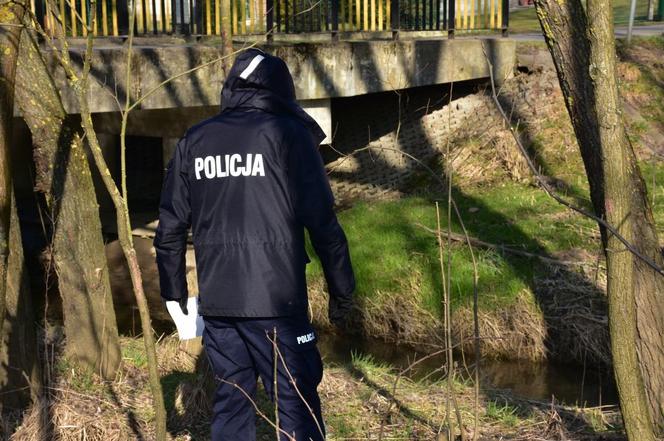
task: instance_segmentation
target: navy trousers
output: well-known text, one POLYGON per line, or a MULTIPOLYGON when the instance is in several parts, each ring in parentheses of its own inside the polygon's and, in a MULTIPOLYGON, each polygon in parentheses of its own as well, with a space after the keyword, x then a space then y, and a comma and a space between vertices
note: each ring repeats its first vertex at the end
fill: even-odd
POLYGON ((307 318, 285 317, 260 319, 213 317, 204 317, 205 326, 203 343, 215 376, 217 387, 214 399, 210 438, 214 441, 252 441, 256 439, 255 419, 256 414, 253 402, 256 398, 257 380, 259 376, 272 402, 277 396, 280 426, 290 437, 282 433, 279 440, 322 441, 325 437, 325 433, 317 387, 322 378, 323 366, 316 344, 316 336, 307 318), (275 354, 274 342, 275 328, 278 352, 276 363, 277 372, 276 391, 274 385, 275 354))

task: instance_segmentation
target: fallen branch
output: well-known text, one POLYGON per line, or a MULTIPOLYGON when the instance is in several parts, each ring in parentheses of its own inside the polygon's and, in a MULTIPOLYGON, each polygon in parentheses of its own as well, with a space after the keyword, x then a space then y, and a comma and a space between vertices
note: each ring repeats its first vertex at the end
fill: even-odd
MULTIPOLYGON (((561 260, 522 250, 506 246, 507 245, 489 243, 476 238, 455 233, 450 232, 448 233, 442 233, 447 235, 450 240, 457 242, 469 242, 473 245, 482 248, 505 252, 525 257, 538 259, 546 263, 557 265, 595 266, 594 264, 578 261, 561 260)), ((420 223, 414 223, 419 227, 428 232, 435 235, 438 234, 436 230, 428 227, 420 223)))

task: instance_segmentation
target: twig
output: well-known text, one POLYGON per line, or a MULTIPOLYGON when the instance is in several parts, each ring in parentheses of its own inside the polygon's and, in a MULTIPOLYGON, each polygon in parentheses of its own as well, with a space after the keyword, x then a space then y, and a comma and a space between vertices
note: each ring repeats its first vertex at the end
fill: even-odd
POLYGON ((280 350, 277 344, 275 339, 273 342, 268 335, 268 340, 272 341, 275 351, 282 364, 291 384, 299 397, 305 405, 315 422, 318 430, 322 438, 325 438, 325 435, 321 425, 318 419, 310 405, 306 400, 299 389, 295 380, 290 371, 280 350))
POLYGON ((450 336, 451 332, 449 324, 449 303, 447 285, 446 281, 447 277, 445 270, 443 247, 441 228, 439 204, 435 202, 437 226, 437 241, 439 253, 439 262, 441 274, 441 282, 443 290, 443 304, 444 310, 443 317, 444 323, 445 341, 447 346, 446 357, 446 369, 448 389, 448 395, 446 398, 446 411, 445 421, 447 422, 448 434, 448 440, 454 437, 454 430, 452 421, 450 415, 450 406, 451 376, 451 365, 452 361, 450 336))
POLYGON ((275 425, 277 429, 276 434, 277 440, 279 437, 279 430, 280 425, 279 416, 278 393, 278 378, 277 374, 278 369, 277 344, 277 329, 275 325, 273 328, 273 339, 272 343, 273 347, 273 394, 275 410, 275 425))
POLYGON ((262 412, 253 398, 241 387, 237 383, 229 381, 219 377, 216 377, 219 381, 225 384, 231 385, 237 389, 247 398, 254 408, 257 415, 263 419, 275 429, 279 433, 284 435, 291 441, 296 441, 294 437, 279 427, 272 421, 262 412))

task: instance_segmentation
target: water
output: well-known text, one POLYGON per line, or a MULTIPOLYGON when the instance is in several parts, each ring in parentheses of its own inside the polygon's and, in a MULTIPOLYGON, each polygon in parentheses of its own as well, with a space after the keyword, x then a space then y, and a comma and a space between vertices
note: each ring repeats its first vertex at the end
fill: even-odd
MULTIPOLYGON (((508 390, 515 395, 529 399, 549 402, 554 396, 556 401, 571 405, 597 406, 618 403, 617 393, 610 372, 602 371, 595 367, 584 369, 583 366, 550 362, 538 363, 523 361, 503 361, 482 359, 481 364, 481 383, 484 388, 508 390)), ((350 338, 332 334, 321 334, 319 338, 319 347, 324 360, 334 363, 348 363, 353 354, 371 356, 375 361, 388 364, 402 370, 425 354, 415 351, 410 347, 388 344, 379 339, 354 337, 350 338)), ((106 246, 115 306, 120 332, 132 335, 140 333, 140 321, 133 298, 130 278, 118 242, 112 242, 106 246)), ((145 290, 153 319, 153 327, 157 333, 170 333, 174 331, 174 327, 159 296, 159 285, 151 239, 135 238, 135 245, 143 276, 145 290)), ((440 377, 440 369, 444 364, 444 356, 440 355, 426 360, 418 364, 409 375, 415 379, 426 377, 440 377)), ((455 354, 462 376, 469 377, 471 372, 465 369, 460 354, 455 354)), ((472 369, 473 361, 466 358, 466 364, 472 369)))
MULTIPOLYGON (((483 388, 508 390, 516 396, 541 401, 550 401, 554 396, 556 401, 571 405, 599 406, 618 403, 618 395, 610 372, 602 371, 595 367, 585 369, 578 365, 549 362, 538 363, 525 361, 493 360, 481 359, 480 382, 483 388)), ((327 362, 346 363, 350 361, 353 354, 372 357, 376 362, 389 364, 399 370, 403 370, 427 354, 416 351, 409 347, 390 344, 376 338, 345 338, 339 335, 321 334, 319 340, 319 346, 322 356, 327 362)), ((431 378, 436 379, 442 378, 442 367, 445 363, 443 354, 427 359, 417 364, 409 375, 413 379, 431 378)), ((467 378, 474 375, 474 361, 466 356, 465 365, 461 354, 454 354, 461 376, 467 378)))

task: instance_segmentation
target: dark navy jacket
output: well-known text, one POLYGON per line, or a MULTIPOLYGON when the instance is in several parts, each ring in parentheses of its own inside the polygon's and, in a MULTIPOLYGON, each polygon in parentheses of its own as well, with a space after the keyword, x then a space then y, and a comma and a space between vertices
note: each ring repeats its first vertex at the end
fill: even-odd
POLYGON ((333 210, 333 197, 317 146, 324 137, 321 128, 296 104, 292 77, 281 59, 253 49, 241 53, 236 59, 222 90, 222 113, 189 129, 179 143, 167 170, 162 190, 158 228, 154 243, 156 249, 162 297, 167 300, 180 300, 187 297, 185 257, 188 228, 192 229, 199 288, 199 314, 208 316, 267 317, 305 314, 308 308, 305 269, 308 260, 304 243, 304 227, 308 230, 313 246, 321 261, 329 290, 331 318, 350 308, 355 283, 346 238, 333 210))

